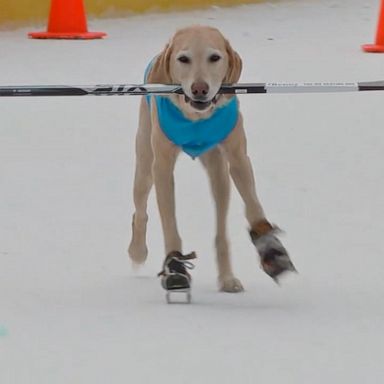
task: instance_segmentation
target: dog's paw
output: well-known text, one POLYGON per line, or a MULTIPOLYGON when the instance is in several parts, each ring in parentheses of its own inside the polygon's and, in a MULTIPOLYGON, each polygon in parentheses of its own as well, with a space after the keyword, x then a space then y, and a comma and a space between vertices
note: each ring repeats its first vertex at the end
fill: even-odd
POLYGON ((132 241, 128 249, 128 253, 130 258, 135 265, 139 265, 144 264, 147 258, 148 254, 148 250, 145 244, 138 244, 133 241, 132 241))
POLYGON ((219 285, 220 291, 224 292, 235 293, 241 292, 245 291, 239 279, 236 278, 232 276, 228 276, 230 277, 219 278, 219 285))

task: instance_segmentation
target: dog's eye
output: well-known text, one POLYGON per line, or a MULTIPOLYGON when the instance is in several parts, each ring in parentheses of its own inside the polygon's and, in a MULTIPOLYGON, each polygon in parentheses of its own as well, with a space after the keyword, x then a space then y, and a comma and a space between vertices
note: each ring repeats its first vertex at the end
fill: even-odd
POLYGON ((187 64, 191 63, 190 62, 190 61, 189 57, 188 57, 184 55, 183 55, 179 57, 178 56, 177 60, 182 63, 187 64))
POLYGON ((218 61, 222 58, 220 56, 216 54, 212 54, 209 58, 209 61, 213 63, 218 61))

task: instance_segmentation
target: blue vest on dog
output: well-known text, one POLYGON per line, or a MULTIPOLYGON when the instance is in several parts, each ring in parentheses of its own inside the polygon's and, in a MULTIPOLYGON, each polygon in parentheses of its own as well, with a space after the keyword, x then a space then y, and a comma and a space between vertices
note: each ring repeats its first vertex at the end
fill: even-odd
MULTIPOLYGON (((193 158, 197 157, 213 148, 228 137, 237 124, 238 118, 238 101, 236 97, 232 97, 229 102, 221 107, 216 108, 209 118, 194 120, 189 120, 175 104, 173 104, 169 98, 162 96, 154 96, 157 108, 158 118, 161 129, 168 139, 193 158)), ((144 82, 147 82, 148 73, 153 64, 154 59, 146 69, 144 82)), ((150 106, 151 97, 146 95, 146 100, 150 106)))

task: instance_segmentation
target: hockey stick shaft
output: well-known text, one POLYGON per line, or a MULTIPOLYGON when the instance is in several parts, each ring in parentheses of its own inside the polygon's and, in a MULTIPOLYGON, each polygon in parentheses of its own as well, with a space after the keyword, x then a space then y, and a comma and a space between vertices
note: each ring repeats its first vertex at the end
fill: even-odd
MULTIPOLYGON (((75 96, 98 95, 106 96, 119 95, 160 95, 183 94, 182 86, 178 85, 148 84, 137 85, 131 84, 123 84, 119 85, 78 86, 0 86, 0 97, 45 96, 75 96)), ((242 83, 230 85, 224 85, 220 88, 219 93, 224 94, 267 94, 272 93, 276 94, 287 93, 324 93, 347 92, 374 91, 384 91, 384 81, 374 81, 372 82, 348 83, 341 83, 335 82, 323 83, 319 82, 313 83, 242 83)))

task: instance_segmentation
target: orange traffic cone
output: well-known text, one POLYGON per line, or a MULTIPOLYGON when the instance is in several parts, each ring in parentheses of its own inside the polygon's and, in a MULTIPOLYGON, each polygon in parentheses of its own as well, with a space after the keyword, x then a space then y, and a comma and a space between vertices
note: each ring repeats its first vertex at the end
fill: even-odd
POLYGON ((40 39, 95 39, 104 37, 107 33, 99 32, 88 32, 84 5, 82 0, 51 0, 49 20, 47 32, 33 32, 28 34, 28 37, 40 39))
POLYGON ((381 3, 381 7, 379 15, 379 20, 377 30, 376 39, 375 44, 367 44, 362 46, 363 50, 366 52, 384 53, 384 0, 382 0, 381 3))

